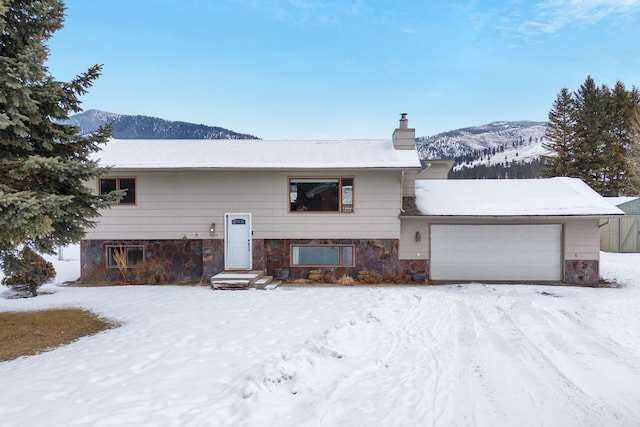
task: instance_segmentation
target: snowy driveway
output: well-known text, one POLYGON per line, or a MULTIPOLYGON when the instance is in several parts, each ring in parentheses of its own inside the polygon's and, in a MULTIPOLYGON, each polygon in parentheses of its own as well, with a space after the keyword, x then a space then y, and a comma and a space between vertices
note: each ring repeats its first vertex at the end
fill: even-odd
POLYGON ((625 285, 620 289, 471 284, 434 287, 365 287, 279 288, 273 291, 212 291, 206 288, 160 287, 54 288, 54 294, 26 300, 0 300, 1 311, 64 306, 84 307, 121 322, 123 326, 41 355, 0 363, 0 423, 5 426, 500 426, 558 425, 567 426, 638 426, 640 420, 640 255, 603 254, 603 274, 625 285))

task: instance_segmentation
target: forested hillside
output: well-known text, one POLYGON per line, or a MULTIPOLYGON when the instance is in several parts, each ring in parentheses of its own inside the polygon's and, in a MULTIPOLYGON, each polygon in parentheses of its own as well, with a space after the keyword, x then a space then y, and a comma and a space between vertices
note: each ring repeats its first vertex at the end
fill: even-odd
POLYGON ((113 137, 117 139, 260 139, 255 136, 236 132, 220 127, 215 127, 178 121, 170 121, 158 118, 140 115, 122 115, 96 110, 90 110, 70 116, 69 123, 81 127, 82 134, 87 134, 97 130, 99 126, 111 123, 113 124, 113 137))

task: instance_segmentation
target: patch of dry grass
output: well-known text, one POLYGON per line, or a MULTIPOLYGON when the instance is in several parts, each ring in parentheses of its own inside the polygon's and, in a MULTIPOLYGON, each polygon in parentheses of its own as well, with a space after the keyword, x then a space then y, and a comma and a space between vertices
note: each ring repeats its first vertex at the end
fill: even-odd
POLYGON ((118 326, 114 323, 101 318, 89 311, 73 308, 62 308, 38 311, 16 312, 0 312, 0 362, 15 359, 22 356, 34 355, 72 342, 82 337, 94 334, 118 326))

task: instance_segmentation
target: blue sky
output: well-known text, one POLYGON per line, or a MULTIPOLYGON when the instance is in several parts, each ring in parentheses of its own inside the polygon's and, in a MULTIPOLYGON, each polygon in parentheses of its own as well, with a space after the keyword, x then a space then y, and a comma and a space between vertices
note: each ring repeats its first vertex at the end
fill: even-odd
POLYGON ((598 84, 614 85, 618 79, 628 86, 640 86, 640 0, 542 0, 436 1, 330 0, 67 0, 66 26, 51 38, 50 72, 57 78, 66 81, 95 63, 104 64, 103 75, 83 98, 83 106, 123 114, 140 114, 223 127, 268 139, 389 138, 401 112, 409 113, 410 126, 421 136, 501 120, 544 120, 559 90, 565 86, 574 91, 590 74, 598 84))

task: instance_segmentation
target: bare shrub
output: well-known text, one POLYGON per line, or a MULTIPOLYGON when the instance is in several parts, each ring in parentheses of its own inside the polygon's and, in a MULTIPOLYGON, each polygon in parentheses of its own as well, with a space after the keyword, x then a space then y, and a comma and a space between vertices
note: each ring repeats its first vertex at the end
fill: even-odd
POLYGON ((352 286, 356 284, 356 280, 351 277, 346 275, 343 275, 343 276, 338 279, 337 279, 336 283, 342 285, 348 286, 352 286))
POLYGON ((332 273, 327 273, 323 274, 322 279, 322 280, 324 283, 333 284, 337 283, 337 280, 334 272, 330 272, 332 273))
POLYGON ((398 275, 391 272, 386 272, 382 277, 382 282, 384 283, 397 284, 407 283, 412 280, 411 279, 410 275, 404 275, 402 274, 398 275))
POLYGON ((117 267, 121 274, 123 283, 129 283, 127 264, 127 253, 125 248, 121 246, 121 247, 114 248, 113 255, 114 260, 116 263, 117 267))
POLYGON ((151 285, 166 283, 168 276, 168 272, 170 265, 170 261, 163 259, 152 259, 147 260, 139 267, 135 269, 135 279, 137 283, 151 285))
POLYGON ((408 282, 412 281, 411 276, 412 275, 408 274, 404 273, 406 274, 401 274, 401 275, 397 277, 397 282, 395 283, 410 283, 408 282))
POLYGON ((371 284, 380 284, 381 282, 381 278, 380 274, 376 273, 377 272, 370 271, 368 275, 363 279, 364 283, 371 284))
POLYGON ((392 273, 387 271, 387 272, 384 273, 381 278, 382 283, 394 283, 396 278, 396 276, 392 273))

